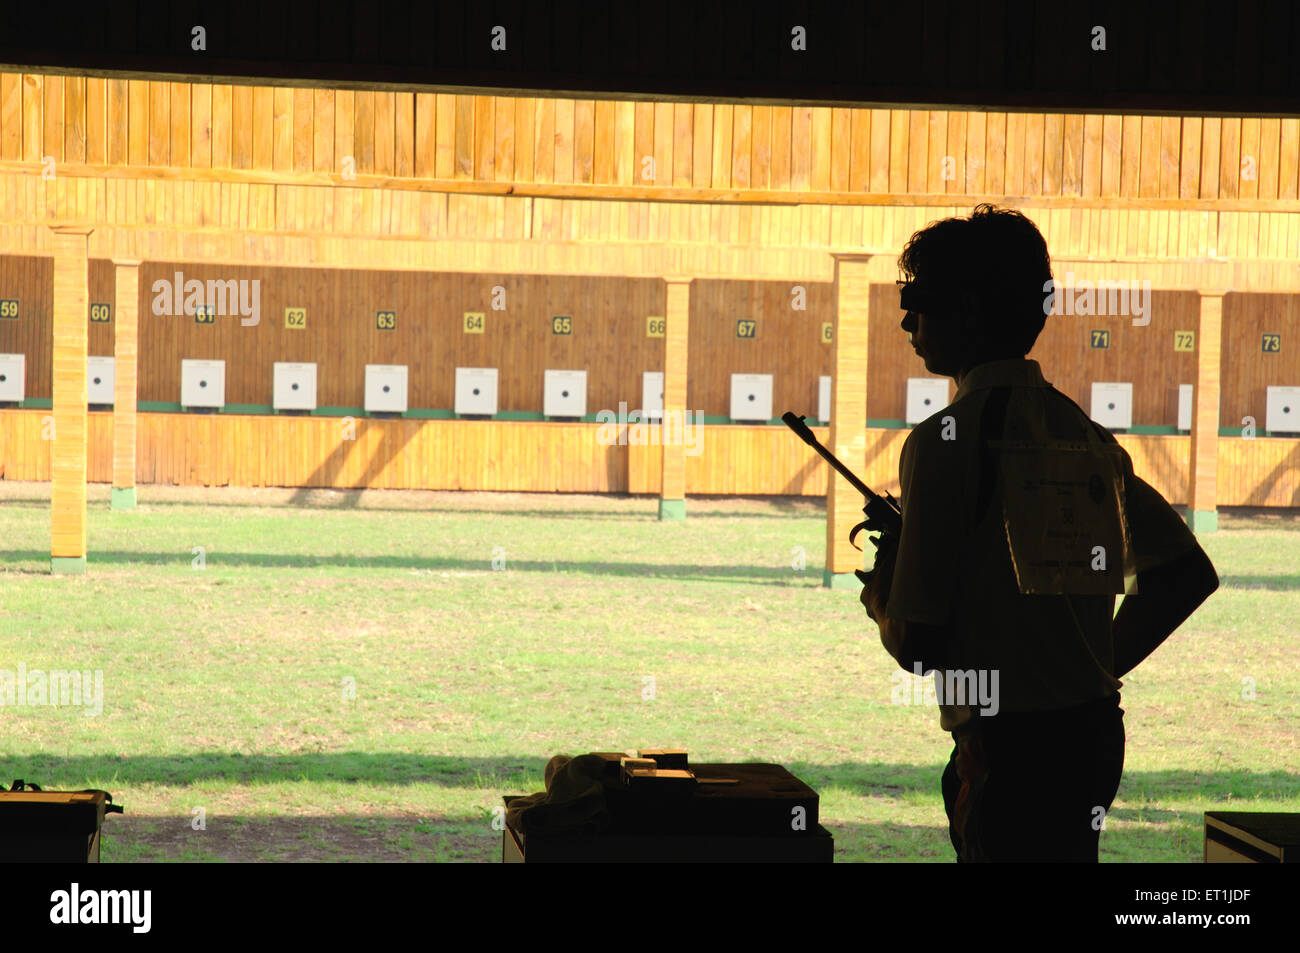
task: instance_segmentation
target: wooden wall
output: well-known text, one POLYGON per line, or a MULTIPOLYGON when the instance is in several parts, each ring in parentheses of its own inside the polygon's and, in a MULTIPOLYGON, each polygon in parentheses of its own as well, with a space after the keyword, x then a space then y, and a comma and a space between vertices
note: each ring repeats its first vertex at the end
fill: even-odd
MULTIPOLYGON (((500 409, 540 412, 545 368, 589 370, 589 411, 641 406, 641 372, 662 369, 663 339, 647 337, 645 318, 664 313, 664 284, 656 279, 554 277, 226 267, 147 262, 141 268, 140 401, 179 402, 181 358, 226 359, 228 404, 270 405, 274 361, 316 361, 320 406, 362 406, 365 363, 407 363, 411 368, 409 404, 413 409, 451 409, 455 366, 494 366, 500 369, 500 409), (196 325, 190 316, 158 317, 151 312, 154 280, 172 280, 177 269, 187 278, 260 280, 260 323, 245 328, 237 315, 219 316, 214 325, 196 325), (308 308, 306 330, 286 330, 283 310, 290 306, 308 308), (374 312, 381 308, 398 311, 395 331, 377 331, 374 312), (486 314, 484 334, 463 332, 466 310, 486 314), (552 334, 552 315, 573 316, 572 335, 552 334), (505 311, 491 310, 495 287, 505 288, 505 311)), ((699 280, 692 283, 689 406, 710 416, 728 416, 731 373, 773 373, 775 417, 787 409, 816 417, 818 376, 830 373, 830 346, 821 339, 821 324, 834 320, 833 284, 804 282, 806 311, 792 309, 794 283, 699 280), (757 320, 755 338, 737 338, 736 321, 757 320)), ((1092 381, 1133 381, 1135 425, 1176 425, 1177 384, 1195 382, 1195 353, 1174 351, 1174 331, 1197 329, 1199 300, 1194 292, 1152 291, 1150 324, 1135 327, 1128 315, 1051 315, 1031 355, 1051 383, 1088 410, 1092 381), (1090 348, 1091 330, 1109 330, 1110 348, 1090 348)), ((1221 420, 1225 428, 1253 415, 1262 431, 1267 385, 1300 385, 1300 296, 1231 293, 1225 301, 1221 420), (1262 353, 1261 335, 1282 334, 1280 353, 1262 353)), ((28 397, 50 397, 51 258, 0 256, 0 298, 20 298, 20 319, 0 321, 0 352, 28 354, 28 397)), ((904 419, 906 378, 931 376, 907 343, 895 287, 872 285, 867 415, 873 419, 904 419)), ((91 301, 112 302, 112 263, 92 258, 89 265, 91 301)), ((112 324, 90 324, 90 354, 112 355, 112 324)))
MULTIPOLYGON (((544 369, 589 369, 589 409, 617 408, 620 399, 640 407, 642 371, 662 369, 663 339, 647 337, 646 316, 664 314, 664 283, 650 279, 468 275, 213 266, 148 262, 141 266, 139 397, 141 401, 179 402, 181 359, 227 360, 226 403, 270 406, 275 361, 317 362, 319 406, 362 407, 365 364, 406 364, 410 366, 409 407, 449 409, 454 406, 454 367, 491 366, 500 368, 499 409, 541 412, 544 369), (185 280, 260 281, 260 320, 256 326, 242 326, 240 314, 218 315, 213 325, 196 324, 191 316, 157 316, 152 311, 155 280, 173 281, 178 270, 185 280), (299 331, 285 328, 285 307, 306 307, 307 327, 299 331), (463 314, 468 310, 486 314, 483 334, 464 333, 463 314), (376 329, 375 311, 396 310, 398 326, 390 332, 376 329), (553 335, 551 316, 572 316, 572 334, 553 335), (505 311, 492 311, 494 288, 504 288, 505 311)), ((0 321, 0 353, 28 353, 28 397, 50 395, 50 259, 0 257, 0 297, 23 296, 19 321, 0 321)), ((91 260, 91 299, 113 301, 111 262, 91 260)), ((91 324, 90 353, 112 355, 112 325, 91 324)))
MULTIPOLYGON (((50 399, 52 391, 53 258, 0 255, 0 298, 19 300, 19 315, 17 319, 0 318, 0 353, 22 353, 26 355, 27 397, 50 399)), ((111 262, 91 258, 88 263, 89 297, 92 303, 113 303, 113 268, 111 262)), ((112 324, 91 323, 88 319, 88 350, 91 355, 111 355, 113 351, 112 324)))
MULTIPOLYGON (((1054 313, 1050 315, 1030 357, 1039 361, 1046 379, 1086 411, 1090 410, 1092 382, 1132 382, 1134 397, 1133 418, 1135 424, 1176 426, 1178 383, 1196 383, 1196 353, 1175 351, 1175 330, 1195 330, 1199 324, 1199 295, 1195 292, 1159 291, 1152 289, 1148 324, 1135 326, 1131 315, 1084 316, 1054 313), (1109 331, 1109 348, 1091 348, 1091 331, 1109 331)), ((1225 366, 1222 377, 1228 380, 1232 369, 1225 366)))
POLYGON ((1224 299, 1222 324, 1223 328, 1222 362, 1225 369, 1221 383, 1221 426, 1239 428, 1245 416, 1254 417, 1257 431, 1262 432, 1265 426, 1266 388, 1273 385, 1300 386, 1300 296, 1273 294, 1227 294, 1224 299), (1275 353, 1262 351, 1262 337, 1265 333, 1281 335, 1281 350, 1275 353))
POLYGON ((729 416, 731 374, 773 373, 773 418, 789 409, 813 419, 818 415, 818 376, 831 373, 831 344, 822 341, 822 323, 834 321, 835 300, 833 284, 803 282, 805 311, 793 309, 795 283, 695 280, 691 286, 691 306, 687 405, 710 416, 729 416), (737 321, 754 319, 757 323, 753 338, 737 338, 737 321))
MULTIPOLYGON (((345 439, 342 419, 253 416, 213 416, 151 413, 140 415, 137 481, 141 484, 349 487, 533 491, 658 493, 659 447, 600 443, 598 424, 357 419, 354 439, 345 439)), ((699 455, 686 455, 687 494, 825 495, 829 468, 785 427, 705 426, 700 433, 699 455)), ((1300 506, 1300 441, 1274 438, 1232 439, 1219 442, 1219 506, 1300 506)), ((0 475, 10 480, 49 480, 51 444, 41 436, 48 411, 0 410, 0 475)), ((1117 439, 1132 456, 1135 471, 1175 504, 1187 503, 1188 436, 1119 435, 1117 439)), ((898 493, 898 458, 905 431, 867 429, 865 480, 877 490, 898 493)), ((92 483, 112 481, 112 417, 99 412, 89 414, 88 477, 92 483)), ((813 428, 823 442, 827 428, 813 428)))
POLYGON ((663 284, 649 279, 613 279, 260 269, 176 267, 151 264, 141 267, 141 284, 146 288, 180 268, 187 277, 261 280, 261 322, 245 328, 237 317, 218 318, 215 326, 196 325, 191 318, 158 318, 142 310, 141 361, 150 369, 141 379, 141 400, 178 401, 182 357, 227 360, 227 403, 270 405, 272 398, 272 364, 277 361, 315 361, 318 365, 318 404, 359 408, 364 402, 365 364, 407 364, 410 369, 408 400, 410 408, 453 408, 455 366, 493 366, 500 370, 499 409, 541 411, 544 369, 589 369, 589 408, 617 407, 619 399, 640 402, 640 373, 662 365, 662 340, 646 337, 646 316, 663 312, 663 284), (286 330, 284 308, 306 306, 307 328, 286 330), (468 311, 486 314, 483 334, 464 333, 463 314, 468 311), (397 327, 391 331, 376 329, 376 310, 395 310, 397 327), (557 314, 573 317, 571 335, 553 335, 551 318, 557 314), (492 310, 493 288, 504 288, 505 311, 492 310))
MULTIPOLYGON (((1196 292, 1151 290, 1150 323, 1136 327, 1128 315, 1083 316, 1053 313, 1029 356, 1040 364, 1046 380, 1088 411, 1092 382, 1132 382, 1134 386, 1134 425, 1177 426, 1178 385, 1196 383, 1196 352, 1175 351, 1175 332, 1199 328, 1199 296, 1196 292), (1109 330, 1109 349, 1091 348, 1091 330, 1109 330)), ((1300 295, 1233 293, 1225 295, 1222 350, 1220 422, 1221 427, 1240 427, 1243 416, 1254 416, 1258 432, 1264 430, 1266 386, 1300 386, 1300 295), (1263 333, 1280 333, 1283 347, 1279 353, 1262 353, 1261 340, 1263 333)), ((890 286, 872 285, 871 350, 868 415, 876 420, 904 418, 906 378, 931 376, 909 345, 900 324, 896 290, 890 286)), ((1058 281, 1066 277, 1057 269, 1058 281)))
MULTIPOLYGON (((405 488, 498 490, 528 490, 542 492, 613 492, 627 489, 627 448, 597 442, 595 424, 356 419, 350 439, 344 418, 307 418, 150 413, 139 416, 137 482, 141 484, 405 488)), ((7 479, 49 479, 49 444, 41 438, 46 411, 0 411, 0 470, 7 479)), ((90 413, 88 475, 90 482, 112 482, 112 414, 90 413)))
MULTIPOLYGON (((34 165, 0 162, 0 228, 4 250, 12 254, 50 254, 48 223, 92 222, 91 256, 297 266, 309 261, 332 267, 441 271, 460 270, 457 259, 501 262, 483 270, 657 276, 687 268, 697 277, 831 280, 830 253, 857 252, 891 255, 931 220, 971 213, 970 200, 961 196, 745 193, 755 200, 735 201, 733 192, 701 192, 689 201, 659 201, 651 189, 634 198, 585 186, 577 196, 526 195, 527 185, 456 183, 382 178, 349 185, 338 181, 258 181, 218 171, 191 178, 160 178, 156 171, 66 165, 54 179, 42 180, 34 165), (466 250, 464 240, 495 244, 466 250)), ((1300 215, 1283 202, 1218 203, 1104 199, 1056 207, 1045 197, 992 197, 1021 208, 1043 233, 1055 262, 1071 259, 1101 268, 1118 261, 1129 278, 1134 265, 1168 277, 1156 287, 1224 286, 1266 291, 1297 289, 1295 261, 1300 260, 1300 215)))
MULTIPOLYGON (((546 249, 584 243, 651 243, 674 248, 896 251, 911 233, 932 219, 969 212, 970 196, 1005 197, 1038 222, 1055 257, 1240 262, 1300 259, 1300 120, 764 106, 353 91, 120 80, 0 72, 0 223, 9 253, 47 250, 46 222, 71 217, 97 223, 102 234, 168 228, 192 242, 181 252, 150 231, 141 271, 140 400, 176 402, 182 357, 224 358, 228 363, 227 402, 268 405, 274 360, 315 360, 323 406, 360 406, 364 363, 408 363, 412 408, 450 408, 455 365, 500 366, 502 410, 540 410, 543 367, 587 367, 590 411, 640 403, 640 372, 662 366, 662 342, 645 336, 645 316, 663 313, 663 283, 656 278, 574 278, 360 270, 419 266, 421 249, 450 247, 453 239, 520 240, 546 249), (152 282, 180 270, 189 278, 261 279, 261 324, 244 328, 230 315, 210 327, 152 314, 152 282), (198 249, 206 236, 237 234, 268 266, 172 265, 167 257, 211 261, 198 249), (325 245, 354 236, 383 237, 351 271, 270 266, 326 260, 325 245), (308 308, 306 331, 286 330, 283 311, 289 305, 308 308), (461 313, 486 312, 486 334, 463 334, 461 313), (573 315, 574 335, 551 335, 552 314, 573 315), (397 331, 374 329, 379 307, 398 311, 397 331), (506 288, 507 310, 491 310, 489 288, 506 288), (530 186, 577 188, 529 196, 530 186), (32 174, 50 158, 54 180, 32 174)), ((589 448, 583 431, 500 424, 461 432, 439 422, 371 421, 356 442, 338 443, 334 421, 143 416, 140 482, 242 482, 296 485, 456 485, 489 489, 618 489, 658 481, 648 448, 589 448), (468 462, 443 465, 437 455, 464 452, 468 462)), ((829 370, 830 347, 819 336, 834 299, 830 283, 807 282, 807 311, 790 308, 791 283, 700 279, 692 287, 689 406, 713 417, 727 414, 731 372, 770 372, 776 376, 775 407, 816 415, 817 376, 829 370), (742 316, 759 322, 754 339, 735 337, 742 316)), ((1196 294, 1156 290, 1151 324, 1135 328, 1128 317, 1053 316, 1033 353, 1050 381, 1086 408, 1091 380, 1133 380, 1138 424, 1173 424, 1177 383, 1193 381, 1195 354, 1173 351, 1173 332, 1197 325, 1196 294), (1094 326, 1111 330, 1110 349, 1088 348, 1094 326)), ((1300 384, 1299 296, 1231 293, 1225 302, 1221 422, 1232 427, 1249 414, 1263 429, 1265 385, 1300 384), (1282 334, 1281 354, 1260 353, 1263 332, 1282 334)), ((709 454, 687 458, 688 492, 824 493, 825 473, 781 428, 714 427, 709 454)), ((0 256, 0 296, 21 299, 20 321, 0 321, 0 350, 28 353, 29 396, 49 398, 51 260, 0 256)), ((873 285, 867 416, 902 419, 905 377, 927 375, 900 328, 894 287, 873 285)), ((1223 501, 1295 505, 1296 441, 1222 441, 1223 501)), ((28 416, 1 413, 0 449, 12 473, 39 473, 44 447, 28 416)), ((1186 438, 1133 438, 1145 465, 1181 497, 1186 438)), ((869 431, 870 478, 890 489, 902 431, 869 431)), ((92 414, 92 475, 108 480, 107 424, 92 414)), ((110 262, 90 260, 90 299, 112 302, 110 262)), ((112 324, 89 326, 90 353, 112 354, 112 324)), ((1144 262, 1120 263, 1140 280, 1144 262)))
POLYGON ((0 75, 0 160, 150 167, 344 173, 351 166, 359 175, 501 182, 634 185, 699 189, 1206 199, 1296 200, 1300 176, 1300 119, 1156 116, 771 106, 362 91, 112 79, 7 72, 0 75), (646 156, 654 160, 653 177, 647 177, 646 156))
MULTIPOLYGON (((53 289, 53 258, 0 256, 0 298, 19 300, 19 314, 17 319, 0 317, 0 353, 23 353, 26 357, 26 396, 49 399, 52 395, 53 289)), ((92 300, 98 300, 93 282, 89 293, 92 300)), ((90 351, 95 354, 95 343, 93 339, 89 342, 90 351)))

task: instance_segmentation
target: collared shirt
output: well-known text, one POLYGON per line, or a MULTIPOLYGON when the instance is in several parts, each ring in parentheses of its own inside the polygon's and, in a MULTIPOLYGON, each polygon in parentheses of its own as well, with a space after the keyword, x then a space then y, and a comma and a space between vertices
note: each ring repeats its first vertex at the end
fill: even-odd
MULTIPOLYGON (((952 641, 920 656, 928 669, 968 674, 956 680, 965 687, 982 686, 976 704, 957 704, 937 685, 943 730, 953 730, 985 708, 989 713, 1061 709, 1106 697, 1122 687, 1112 674, 1114 651, 1111 628, 1115 607, 1114 595, 1025 595, 1020 592, 1003 523, 1002 486, 998 479, 985 511, 979 515, 983 410, 994 388, 1009 387, 1004 433, 1041 441, 1085 441, 1093 424, 1084 412, 1045 380, 1037 361, 1016 358, 977 365, 964 377, 951 404, 915 427, 904 443, 899 463, 903 523, 886 613, 891 618, 951 628, 952 641), (993 701, 983 698, 983 688, 992 689, 993 701)), ((1121 449, 1125 500, 1134 571, 1141 573, 1196 548, 1195 538, 1183 520, 1155 490, 1134 475, 1130 456, 1121 449)), ((1118 447, 1112 435, 1102 430, 1102 441, 1118 447)))

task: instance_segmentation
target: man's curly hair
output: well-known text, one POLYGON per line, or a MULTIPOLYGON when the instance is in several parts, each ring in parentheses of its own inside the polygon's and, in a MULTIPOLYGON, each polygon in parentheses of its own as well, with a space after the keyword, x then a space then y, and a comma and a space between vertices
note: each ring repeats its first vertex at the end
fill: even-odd
POLYGON ((991 346, 998 353, 1021 358, 1029 353, 1046 323, 1045 301, 1053 286, 1051 264, 1044 238, 1033 222, 1017 210, 985 204, 978 205, 969 218, 954 217, 933 222, 911 236, 899 259, 899 268, 908 279, 924 289, 927 300, 944 303, 929 310, 940 318, 966 293, 973 293, 991 346))

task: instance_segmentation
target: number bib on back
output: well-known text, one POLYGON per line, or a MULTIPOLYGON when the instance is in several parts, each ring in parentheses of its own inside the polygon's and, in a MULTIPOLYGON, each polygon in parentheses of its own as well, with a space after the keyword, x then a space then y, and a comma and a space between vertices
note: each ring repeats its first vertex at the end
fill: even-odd
POLYGON ((1122 449, 1101 443, 1090 429, 1088 442, 1052 442, 1045 444, 990 440, 989 447, 1001 457, 1003 525, 1021 594, 1068 594, 1091 595, 1118 594, 1136 591, 1131 542, 1124 505, 1122 449))

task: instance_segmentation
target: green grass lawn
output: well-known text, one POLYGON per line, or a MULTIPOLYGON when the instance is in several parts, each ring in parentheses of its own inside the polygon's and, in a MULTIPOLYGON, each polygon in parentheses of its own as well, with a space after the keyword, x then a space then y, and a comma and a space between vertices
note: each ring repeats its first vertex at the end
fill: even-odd
MULTIPOLYGON (((127 811, 106 819, 103 860, 499 860, 501 835, 491 822, 503 795, 541 791, 543 765, 552 754, 676 745, 698 762, 759 760, 784 764, 821 794, 821 821, 835 836, 837 860, 953 861, 938 782, 952 744, 933 708, 890 704, 894 665, 853 592, 822 589, 824 507, 808 500, 691 499, 684 523, 659 523, 653 498, 376 491, 357 492, 141 487, 138 512, 110 512, 107 487, 91 487, 88 575, 49 576, 49 484, 0 482, 0 668, 103 670, 103 712, 44 706, 0 707, 0 781, 24 778, 50 789, 106 788, 127 811), (806 569, 793 569, 796 546, 806 551, 806 569)), ((1202 539, 1224 582, 1205 607, 1125 683, 1128 745, 1123 783, 1100 843, 1108 861, 1199 861, 1205 809, 1300 811, 1300 649, 1300 527, 1294 514, 1222 514, 1220 532, 1202 539)))

